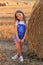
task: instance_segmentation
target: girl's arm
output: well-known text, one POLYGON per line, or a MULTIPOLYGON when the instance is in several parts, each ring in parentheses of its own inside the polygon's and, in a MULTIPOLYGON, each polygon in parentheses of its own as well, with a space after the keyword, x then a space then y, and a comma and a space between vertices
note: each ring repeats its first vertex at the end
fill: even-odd
POLYGON ((28 19, 26 22, 26 31, 24 36, 24 40, 25 39, 27 35, 28 25, 28 19))
POLYGON ((26 26, 26 31, 23 39, 25 39, 27 34, 27 24, 26 26))
POLYGON ((26 31, 24 36, 22 40, 20 41, 24 41, 26 37, 27 33, 28 25, 26 25, 26 31))
POLYGON ((17 27, 17 25, 15 25, 15 26, 15 30, 16 36, 18 40, 19 42, 20 40, 18 36, 17 27))

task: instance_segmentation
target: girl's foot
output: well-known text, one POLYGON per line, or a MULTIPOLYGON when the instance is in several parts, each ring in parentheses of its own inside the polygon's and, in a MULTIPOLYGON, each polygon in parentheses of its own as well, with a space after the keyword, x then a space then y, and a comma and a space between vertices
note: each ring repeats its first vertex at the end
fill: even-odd
POLYGON ((20 56, 19 59, 22 63, 24 61, 23 56, 20 56))
POLYGON ((11 58, 15 60, 18 59, 18 54, 16 54, 16 55, 11 58))

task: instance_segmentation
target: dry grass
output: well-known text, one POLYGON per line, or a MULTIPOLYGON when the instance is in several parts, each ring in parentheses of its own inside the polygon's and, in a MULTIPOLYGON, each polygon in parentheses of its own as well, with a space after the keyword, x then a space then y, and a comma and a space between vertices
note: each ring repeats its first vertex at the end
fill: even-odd
MULTIPOLYGON (((1 39, 8 40, 12 40, 14 35, 14 17, 15 11, 19 9, 23 11, 25 14, 26 18, 30 19, 27 17, 30 17, 30 14, 32 10, 32 8, 34 4, 34 2, 23 3, 22 1, 20 4, 20 1, 17 5, 17 2, 9 1, 7 6, 0 6, 0 39, 3 40, 1 39), (22 8, 22 6, 23 6, 23 7, 22 8)), ((2 1, 3 1, 4 0, 2 0, 2 1)))

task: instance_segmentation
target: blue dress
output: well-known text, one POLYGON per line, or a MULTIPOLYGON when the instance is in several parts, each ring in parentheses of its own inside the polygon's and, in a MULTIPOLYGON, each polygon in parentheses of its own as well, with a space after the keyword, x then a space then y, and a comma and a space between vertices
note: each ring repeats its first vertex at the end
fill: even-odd
MULTIPOLYGON (((26 24, 22 21, 16 23, 17 27, 18 35, 19 39, 21 39, 22 40, 26 31, 26 24)), ((14 41, 17 42, 18 41, 15 33, 14 35, 14 41)))
POLYGON ((26 26, 24 24, 20 24, 20 22, 17 27, 18 35, 21 40, 23 39, 26 29, 26 26))

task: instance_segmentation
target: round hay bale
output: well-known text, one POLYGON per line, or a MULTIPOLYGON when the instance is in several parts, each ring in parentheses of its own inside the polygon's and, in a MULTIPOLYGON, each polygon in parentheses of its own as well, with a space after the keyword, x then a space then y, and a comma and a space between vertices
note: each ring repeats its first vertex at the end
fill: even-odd
POLYGON ((43 0, 37 0, 34 6, 33 5, 33 10, 30 18, 29 21, 28 25, 28 29, 27 34, 28 32, 27 36, 28 34, 28 39, 27 40, 29 44, 29 48, 32 53, 33 51, 36 55, 37 53, 37 55, 39 58, 43 58, 43 0))

